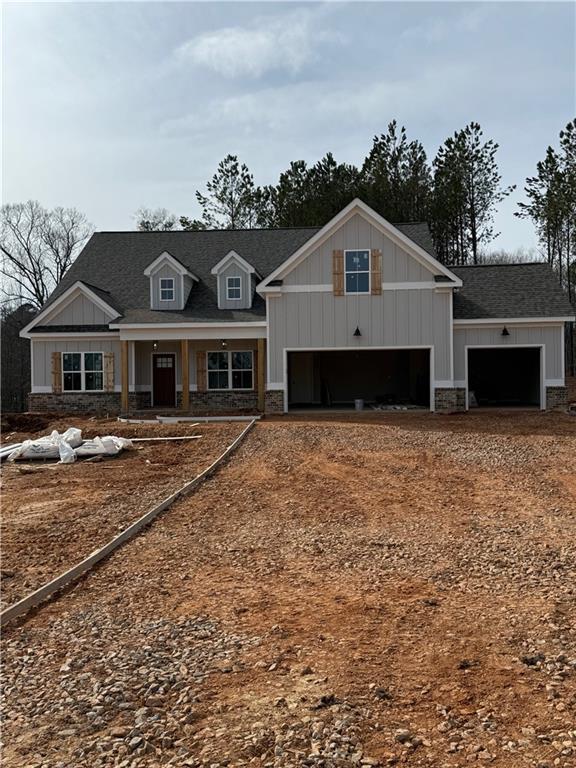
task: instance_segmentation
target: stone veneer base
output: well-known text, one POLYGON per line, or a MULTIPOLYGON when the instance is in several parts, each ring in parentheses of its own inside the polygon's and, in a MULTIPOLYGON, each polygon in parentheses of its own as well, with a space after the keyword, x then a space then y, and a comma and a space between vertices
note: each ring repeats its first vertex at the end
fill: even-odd
POLYGON ((546 387, 546 410, 567 410, 568 406, 568 387, 564 386, 565 387, 546 387))
MULTIPOLYGON (((121 414, 121 393, 116 392, 104 393, 67 393, 29 393, 29 410, 34 411, 43 411, 77 413, 121 414)), ((229 391, 223 392, 202 392, 190 391, 189 408, 190 413, 206 414, 224 412, 258 412, 258 396, 256 391, 242 392, 229 391)), ((265 397, 265 412, 272 413, 283 412, 284 396, 282 391, 267 391, 265 397)), ((130 392, 129 397, 129 410, 133 411, 151 408, 151 392, 130 392)), ((178 391, 176 407, 181 409, 182 393, 178 391)), ((159 405, 157 410, 163 410, 159 405)))
POLYGON ((466 390, 463 388, 437 388, 434 390, 435 406, 436 412, 443 412, 466 411, 466 390))

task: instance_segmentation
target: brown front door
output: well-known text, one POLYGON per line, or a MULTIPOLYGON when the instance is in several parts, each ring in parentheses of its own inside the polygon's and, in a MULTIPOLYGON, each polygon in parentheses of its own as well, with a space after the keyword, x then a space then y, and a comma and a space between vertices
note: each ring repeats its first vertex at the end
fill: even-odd
POLYGON ((175 354, 158 353, 153 355, 152 359, 153 363, 153 406, 175 407, 175 366, 176 362, 175 358, 175 354))

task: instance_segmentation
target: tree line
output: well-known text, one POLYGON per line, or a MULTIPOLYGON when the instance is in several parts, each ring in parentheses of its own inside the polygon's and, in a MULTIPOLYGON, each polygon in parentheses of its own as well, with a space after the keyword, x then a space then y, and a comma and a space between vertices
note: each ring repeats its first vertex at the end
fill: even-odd
POLYGON ((496 236, 491 225, 497 204, 515 188, 503 187, 496 160, 497 144, 491 140, 485 141, 480 124, 473 122, 446 140, 430 164, 421 141, 408 138, 405 128, 392 121, 386 132, 373 138, 372 146, 360 167, 346 163, 339 163, 330 152, 312 166, 302 160, 292 161, 275 185, 257 186, 250 170, 233 155, 226 156, 220 163, 214 176, 207 182, 205 191, 196 191, 196 197, 202 212, 200 219, 172 215, 164 209, 140 209, 136 215, 138 229, 177 229, 321 226, 355 197, 359 197, 391 222, 426 221, 430 224, 439 258, 446 264, 478 263, 483 249, 496 236))
MULTIPOLYGON (((391 222, 428 221, 439 258, 444 264, 477 264, 487 259, 487 247, 497 236, 492 222, 499 203, 516 188, 503 185, 496 158, 499 144, 484 138, 480 124, 473 122, 447 138, 430 163, 421 141, 409 138, 405 129, 392 120, 385 133, 374 137, 369 151, 361 166, 338 162, 330 152, 312 166, 301 160, 293 161, 273 185, 257 186, 250 169, 233 155, 225 156, 203 190, 195 192, 202 216, 198 219, 173 215, 163 209, 140 209, 136 216, 138 230, 155 230, 322 226, 356 196, 360 198, 391 222)), ((93 230, 83 213, 73 208, 44 209, 37 201, 23 203, 2 205, 0 216, 0 247, 3 302, 13 306, 27 303, 37 308, 43 305, 93 230)), ((525 186, 526 202, 519 203, 516 215, 534 222, 542 255, 555 270, 573 302, 576 298, 576 118, 561 131, 557 148, 549 147, 525 186)), ((493 260, 508 261, 511 256, 501 252, 493 260)))

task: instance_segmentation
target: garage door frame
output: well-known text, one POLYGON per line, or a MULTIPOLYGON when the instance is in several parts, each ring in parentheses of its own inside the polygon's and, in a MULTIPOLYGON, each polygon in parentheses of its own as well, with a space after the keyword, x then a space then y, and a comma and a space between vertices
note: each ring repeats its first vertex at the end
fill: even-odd
POLYGON ((435 411, 434 382, 434 345, 393 345, 389 346, 362 346, 356 347, 346 346, 330 347, 326 346, 316 347, 285 347, 283 350, 283 376, 284 398, 284 413, 289 413, 288 392, 288 354, 292 352, 313 352, 346 351, 350 352, 373 351, 425 350, 429 350, 429 376, 430 380, 429 384, 430 394, 430 411, 435 411))
POLYGON ((525 344, 519 343, 517 344, 477 344, 465 345, 464 350, 465 374, 465 401, 466 411, 469 411, 469 358, 468 351, 471 349, 499 349, 506 348, 511 349, 518 348, 522 349, 533 348, 538 348, 540 351, 539 361, 540 371, 540 410, 545 410, 545 344, 525 344))

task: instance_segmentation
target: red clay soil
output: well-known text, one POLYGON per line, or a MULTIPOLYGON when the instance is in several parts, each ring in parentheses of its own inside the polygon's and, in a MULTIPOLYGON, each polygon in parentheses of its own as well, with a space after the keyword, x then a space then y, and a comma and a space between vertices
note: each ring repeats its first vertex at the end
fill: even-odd
POLYGON ((455 768, 475 763, 503 768, 576 766, 576 419, 567 415, 519 414, 446 417, 400 414, 374 420, 261 422, 226 467, 81 583, 75 590, 4 631, 4 659, 6 684, 4 765, 147 766, 317 766, 398 765, 455 768))
POLYGON ((200 434, 202 439, 186 441, 135 443, 134 449, 98 463, 79 461, 69 465, 52 462, 5 462, 2 467, 2 516, 0 529, 2 548, 2 608, 13 603, 78 562, 117 534, 160 501, 194 477, 216 459, 236 437, 245 425, 240 423, 211 423, 192 427, 188 424, 170 425, 141 424, 135 425, 96 419, 60 419, 38 427, 37 433, 9 433, 4 437, 7 444, 74 426, 82 429, 83 438, 112 434, 125 437, 153 437, 200 434))

